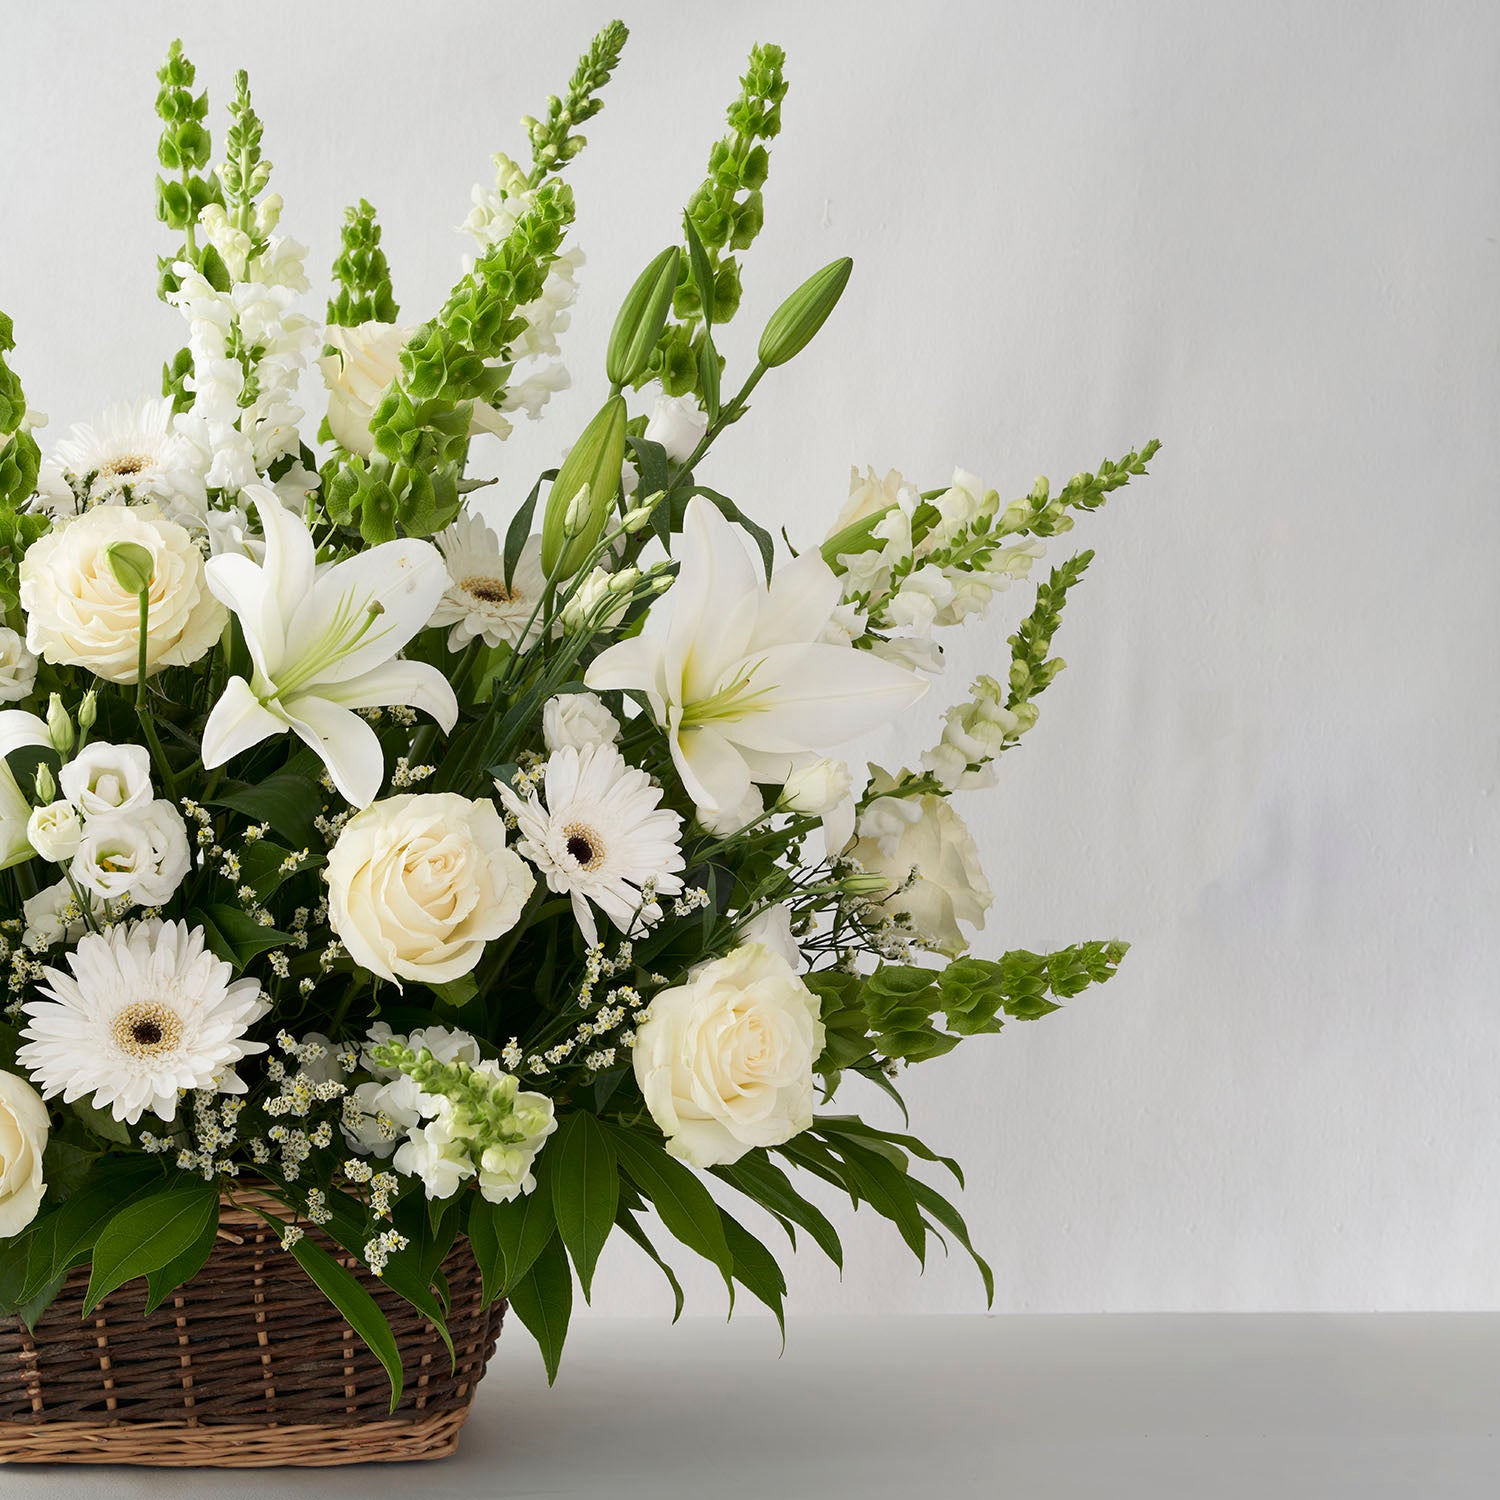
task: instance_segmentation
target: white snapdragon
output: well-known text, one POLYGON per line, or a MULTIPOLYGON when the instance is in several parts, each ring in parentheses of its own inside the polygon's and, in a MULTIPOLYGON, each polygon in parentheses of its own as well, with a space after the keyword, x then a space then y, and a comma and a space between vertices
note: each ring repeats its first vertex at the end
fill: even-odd
POLYGON ((948 789, 969 789, 991 784, 990 762, 1000 753, 1006 741, 1027 729, 1034 720, 1005 706, 1003 688, 997 680, 985 674, 972 683, 970 698, 946 711, 941 742, 924 753, 921 764, 948 789))

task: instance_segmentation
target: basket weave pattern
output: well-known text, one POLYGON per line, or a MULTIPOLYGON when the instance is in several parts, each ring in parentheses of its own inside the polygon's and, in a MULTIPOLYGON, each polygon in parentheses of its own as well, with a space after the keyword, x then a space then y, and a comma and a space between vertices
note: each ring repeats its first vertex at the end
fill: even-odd
POLYGON ((504 1303, 482 1309, 480 1275, 464 1240, 445 1261, 456 1369, 437 1333, 418 1312, 325 1240, 320 1242, 362 1279, 389 1318, 404 1360, 405 1388, 396 1412, 389 1411, 390 1386, 383 1367, 279 1243, 279 1234, 243 1205, 249 1194, 222 1208, 218 1245, 197 1277, 144 1317, 144 1283, 128 1283, 81 1320, 88 1269, 75 1270, 32 1334, 18 1317, 0 1324, 0 1461, 228 1466, 309 1465, 426 1459, 450 1454, 498 1335, 504 1303))

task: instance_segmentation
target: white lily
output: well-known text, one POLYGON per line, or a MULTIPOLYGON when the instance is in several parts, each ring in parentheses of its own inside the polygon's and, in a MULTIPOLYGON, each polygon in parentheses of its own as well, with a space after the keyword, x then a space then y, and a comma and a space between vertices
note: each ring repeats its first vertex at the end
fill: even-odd
POLYGON ((694 496, 687 508, 679 551, 680 574, 665 599, 669 622, 661 629, 661 608, 652 611, 643 633, 606 649, 588 668, 585 682, 593 689, 634 689, 645 693, 656 720, 667 729, 675 764, 696 806, 712 815, 742 805, 754 782, 781 784, 796 766, 899 715, 924 694, 927 684, 913 673, 864 651, 819 640, 840 601, 840 582, 814 548, 774 574, 769 588, 762 584, 740 540, 712 503, 694 496))
POLYGON ((414 538, 384 543, 350 559, 319 569, 310 530, 266 485, 244 489, 257 508, 265 541, 264 562, 228 553, 211 558, 206 565, 208 587, 239 619, 254 667, 251 681, 232 677, 208 719, 203 740, 203 763, 210 769, 271 736, 292 730, 320 755, 336 788, 355 807, 366 807, 379 793, 384 767, 377 735, 352 709, 402 704, 427 711, 448 732, 457 721, 458 703, 447 678, 434 666, 393 658, 428 621, 449 579, 438 549, 414 538))
POLYGON ((27 831, 32 809, 32 802, 18 784, 13 773, 3 758, 21 747, 50 745, 50 739, 45 722, 32 713, 14 709, 0 711, 0 869, 5 869, 29 859, 33 852, 27 831))

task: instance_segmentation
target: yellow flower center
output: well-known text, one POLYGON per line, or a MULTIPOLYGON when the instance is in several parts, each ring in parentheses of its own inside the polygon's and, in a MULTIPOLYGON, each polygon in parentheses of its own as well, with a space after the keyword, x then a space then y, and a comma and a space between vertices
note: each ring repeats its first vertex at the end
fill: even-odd
POLYGON ((588 825, 580 823, 570 823, 563 828, 566 851, 583 871, 592 871, 598 868, 604 860, 606 852, 602 840, 596 831, 588 825))
POLYGON ((482 602, 499 604, 514 602, 517 596, 505 584, 503 579, 491 576, 476 575, 467 577, 460 581, 460 588, 474 598, 482 602))
POLYGON ((151 465, 151 459, 136 455, 126 455, 113 460, 103 466, 103 471, 116 476, 126 478, 136 476, 151 465))
POLYGON ((175 1050, 181 1042, 182 1024, 177 1012, 161 1002, 139 1001, 128 1006, 117 1015, 113 1024, 113 1037, 120 1050, 133 1058, 148 1058, 160 1053, 175 1050))

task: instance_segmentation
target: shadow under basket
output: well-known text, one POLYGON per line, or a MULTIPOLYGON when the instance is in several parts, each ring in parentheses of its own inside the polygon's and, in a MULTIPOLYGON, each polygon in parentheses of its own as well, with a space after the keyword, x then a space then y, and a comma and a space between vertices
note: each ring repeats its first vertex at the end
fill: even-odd
POLYGON ((245 1206, 255 1195, 241 1191, 222 1205, 218 1244, 199 1274, 146 1317, 144 1282, 128 1283, 81 1319, 88 1268, 75 1270, 32 1334, 18 1317, 0 1322, 0 1462, 26 1462, 238 1467, 307 1466, 434 1459, 451 1455, 500 1330, 504 1303, 481 1307, 481 1278, 466 1240, 460 1239, 445 1262, 456 1367, 438 1334, 420 1313, 338 1251, 389 1318, 403 1358, 405 1389, 394 1413, 386 1371, 290 1255, 280 1249, 279 1234, 245 1206))

